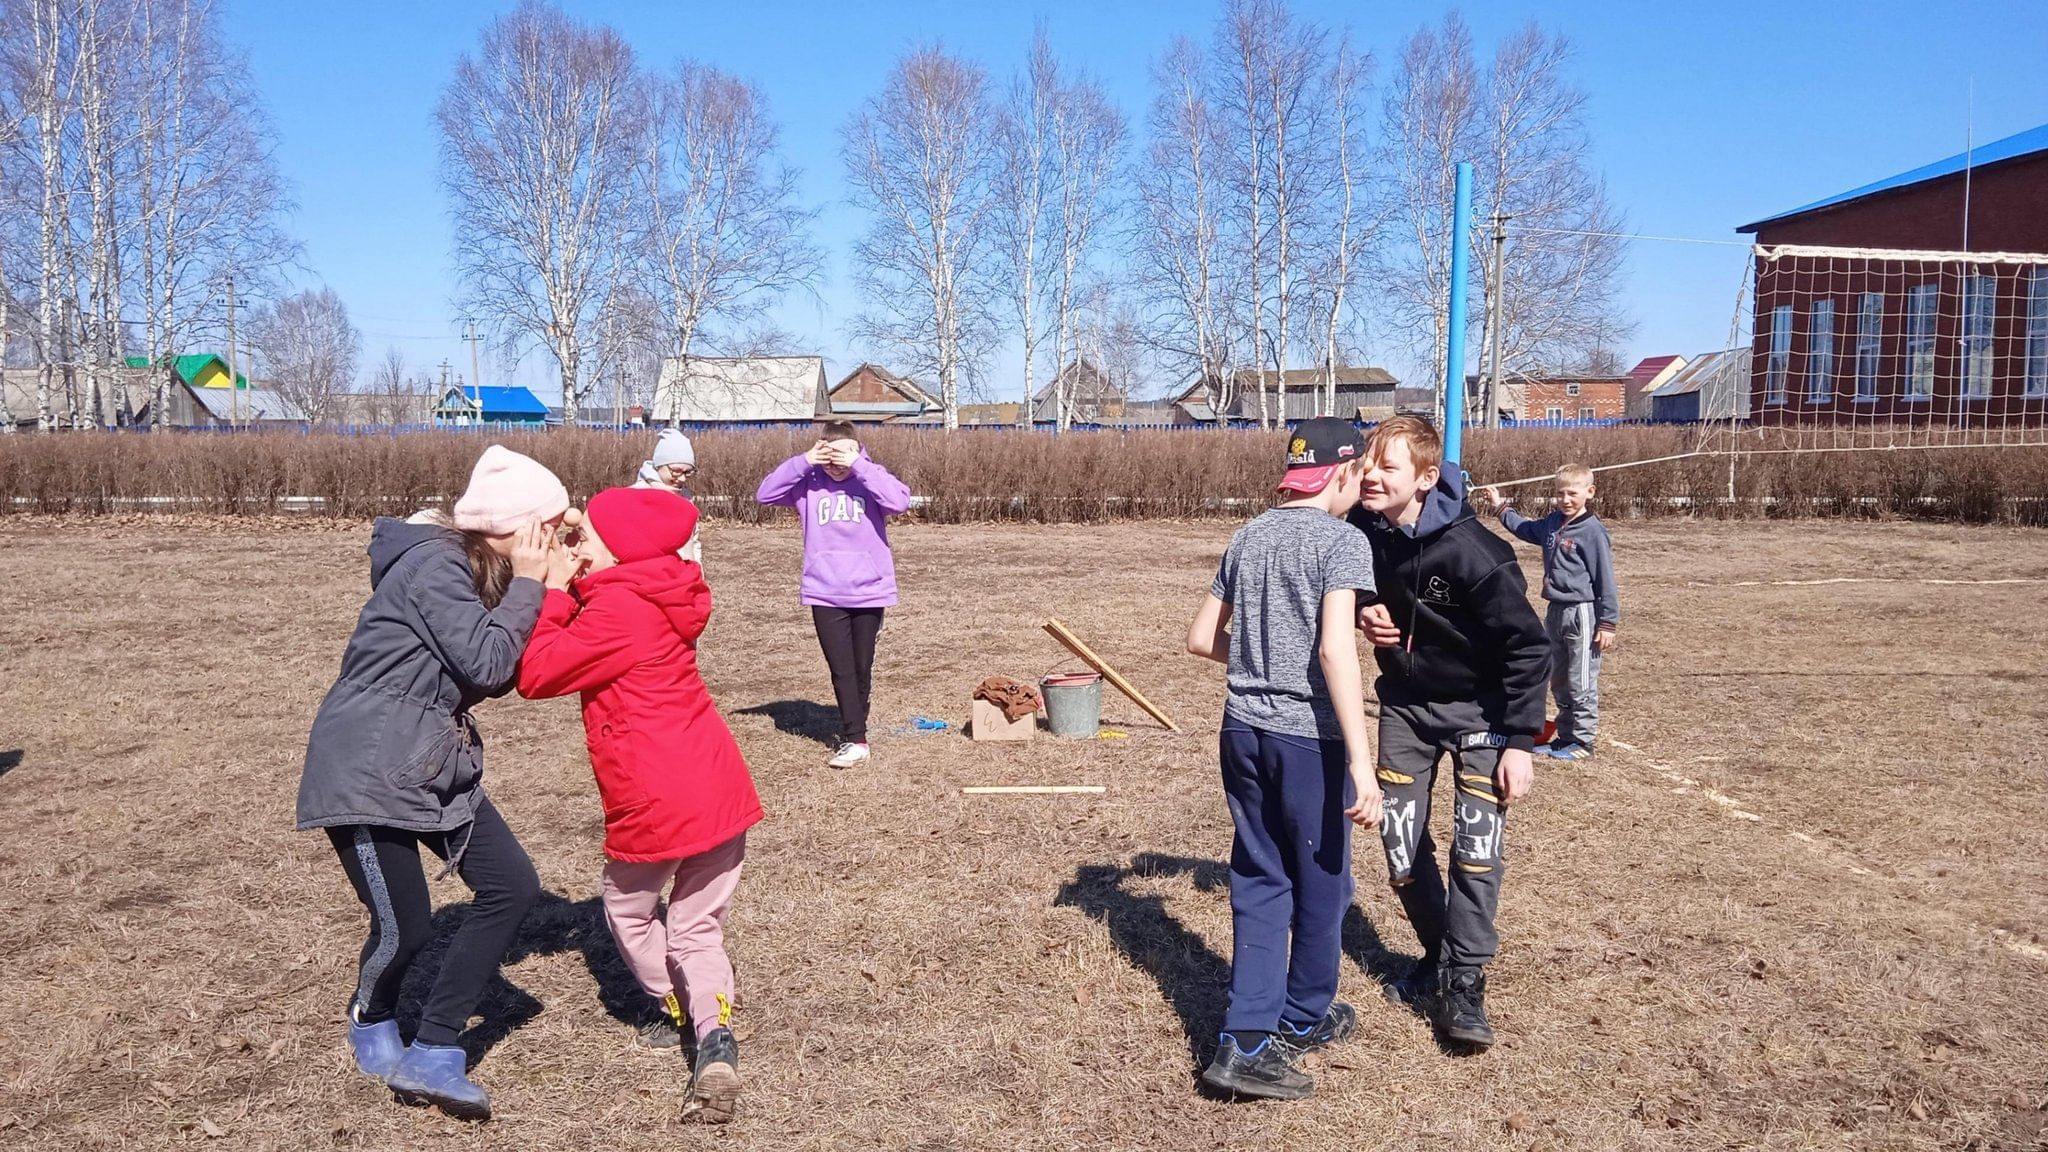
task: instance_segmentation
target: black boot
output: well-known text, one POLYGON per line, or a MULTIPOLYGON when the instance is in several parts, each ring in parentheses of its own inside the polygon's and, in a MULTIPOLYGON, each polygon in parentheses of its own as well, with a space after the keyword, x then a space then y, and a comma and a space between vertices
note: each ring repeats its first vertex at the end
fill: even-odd
POLYGON ((1408 1008, 1428 1017, 1435 1002, 1440 980, 1438 961, 1426 955, 1415 964, 1407 976, 1383 984, 1383 992, 1388 1001, 1408 1008))
POLYGON ((1202 1083, 1222 1094, 1281 1100, 1297 1100, 1307 1097, 1313 1090, 1313 1079, 1293 1066, 1292 1052, 1275 1037, 1269 1036, 1249 1052, 1240 1048, 1233 1034, 1224 1032, 1213 1061, 1201 1075, 1202 1083))
POLYGON ((1277 1042, 1288 1051, 1290 1060, 1297 1060, 1308 1053, 1348 1039, 1356 1030, 1356 1012, 1350 1004, 1334 1001, 1321 1020, 1309 1029, 1299 1032, 1283 1021, 1281 1029, 1276 1035, 1277 1042))
POLYGON ((1485 1014, 1486 977, 1483 969, 1475 967, 1446 967, 1441 970, 1436 1020, 1439 1035, 1447 1042, 1482 1051, 1494 1045, 1495 1036, 1485 1014))
POLYGON ((706 1034, 698 1044, 685 1115, 695 1115, 706 1123, 725 1123, 733 1118, 741 1085, 738 1067, 738 1050, 736 1040, 728 1027, 718 1027, 706 1034))

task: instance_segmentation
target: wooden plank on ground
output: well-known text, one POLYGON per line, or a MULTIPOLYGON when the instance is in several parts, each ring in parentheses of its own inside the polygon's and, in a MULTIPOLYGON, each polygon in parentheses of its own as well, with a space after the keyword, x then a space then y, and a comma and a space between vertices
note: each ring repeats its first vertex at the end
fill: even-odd
POLYGON ((960 790, 966 795, 1059 794, 1103 794, 1107 789, 1103 786, 1071 785, 1043 786, 986 786, 964 787, 960 790))

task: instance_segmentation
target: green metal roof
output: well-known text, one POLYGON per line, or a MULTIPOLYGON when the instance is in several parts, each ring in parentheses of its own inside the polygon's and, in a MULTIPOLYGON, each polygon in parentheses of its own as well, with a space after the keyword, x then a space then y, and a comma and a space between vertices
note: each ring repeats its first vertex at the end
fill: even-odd
MULTIPOLYGON (((210 362, 218 362, 225 371, 228 365, 219 355, 208 353, 182 355, 172 358, 171 363, 179 378, 189 385, 210 362)), ((131 356, 126 359, 126 365, 131 368, 146 368, 151 366, 151 361, 146 357, 131 356)), ((246 389, 249 385, 245 374, 235 373, 236 388, 246 389)))

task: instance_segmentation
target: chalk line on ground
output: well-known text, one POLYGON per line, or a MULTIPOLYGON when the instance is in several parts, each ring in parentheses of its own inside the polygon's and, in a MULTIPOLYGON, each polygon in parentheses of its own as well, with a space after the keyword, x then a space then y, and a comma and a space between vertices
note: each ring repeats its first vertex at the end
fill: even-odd
POLYGON ((1686 586, 1706 588, 1773 587, 1808 587, 1847 584, 1905 584, 1959 586, 2023 585, 2048 583, 2048 578, 2009 578, 1975 579, 1873 577, 1834 577, 1828 578, 1797 580, 1751 580, 1727 582, 1690 581, 1686 586))
MULTIPOLYGON (((1676 786, 1671 789, 1674 794, 1685 794, 1696 791, 1735 818, 1763 826, 1768 823, 1762 816, 1743 807, 1736 799, 1698 782, 1669 765, 1652 758, 1640 747, 1619 739, 1607 738, 1607 744, 1627 753, 1645 767, 1676 786)), ((1898 878, 1863 866, 1856 855, 1847 849, 1826 843, 1803 831, 1791 829, 1784 834, 1818 858, 1858 876, 1895 882, 1898 878)), ((2021 938, 2005 929, 1990 927, 1974 921, 1964 921, 1969 928, 1988 935, 1993 942, 2010 951, 2040 962, 2048 963, 2048 949, 2021 938)))

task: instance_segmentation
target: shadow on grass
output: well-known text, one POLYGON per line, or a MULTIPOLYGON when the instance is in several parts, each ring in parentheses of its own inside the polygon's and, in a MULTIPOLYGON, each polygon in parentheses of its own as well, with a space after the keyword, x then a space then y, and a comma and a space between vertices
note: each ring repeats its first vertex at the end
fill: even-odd
MULTIPOLYGON (((510 964, 530 956, 543 956, 578 951, 596 983, 597 999, 608 1015, 625 1025, 638 1024, 648 999, 626 967, 605 924, 600 900, 593 898, 573 903, 554 893, 543 891, 524 921, 503 963, 510 964)), ((544 1008, 538 1000, 505 978, 502 969, 495 973, 475 1012, 482 1022, 464 1031, 462 1042, 472 1067, 502 1040, 537 1017, 544 1008)), ((440 969, 449 942, 471 914, 471 904, 465 902, 437 908, 433 918, 434 937, 409 966, 400 994, 399 1015, 403 1020, 416 1022, 440 969)))
POLYGON ((23 751, 18 750, 0 751, 0 776, 3 776, 21 763, 24 757, 23 751))
MULTIPOLYGON (((1060 891, 1054 904, 1077 908, 1107 926, 1113 945, 1154 980, 1181 1020, 1193 1068, 1198 1071, 1207 1062, 1224 1016, 1230 976, 1230 963, 1165 909, 1165 896, 1132 892, 1125 882, 1132 878, 1188 878, 1198 893, 1229 895, 1229 866, 1220 861, 1149 852, 1136 855, 1129 865, 1084 864, 1060 891)), ((1372 925, 1354 903, 1347 911, 1341 932, 1344 955, 1382 984, 1409 972, 1414 958, 1389 951, 1372 925)))
POLYGON ((777 730, 786 734, 805 737, 829 746, 834 745, 842 717, 836 708, 807 700, 779 700, 734 710, 732 715, 765 716, 771 720, 777 730))

